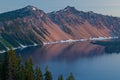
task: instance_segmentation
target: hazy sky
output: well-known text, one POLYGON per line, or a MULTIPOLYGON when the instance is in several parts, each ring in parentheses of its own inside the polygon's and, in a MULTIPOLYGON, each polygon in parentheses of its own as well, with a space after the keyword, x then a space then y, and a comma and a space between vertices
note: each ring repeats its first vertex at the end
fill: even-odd
POLYGON ((0 0, 0 13, 1 13, 17 9, 24 7, 28 5, 32 5, 38 7, 40 9, 44 10, 45 12, 49 12, 56 11, 60 9, 62 9, 69 5, 70 6, 74 6, 76 9, 84 11, 93 11, 97 13, 108 14, 108 15, 119 16, 120 18, 120 0, 0 0))

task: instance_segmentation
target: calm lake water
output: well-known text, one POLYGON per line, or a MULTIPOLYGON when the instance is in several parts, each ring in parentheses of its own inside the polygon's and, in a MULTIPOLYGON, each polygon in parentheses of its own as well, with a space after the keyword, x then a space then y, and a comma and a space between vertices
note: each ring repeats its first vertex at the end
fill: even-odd
POLYGON ((19 53, 22 55, 23 59, 24 62, 26 58, 30 56, 32 56, 34 64, 34 66, 39 65, 43 73, 45 72, 45 68, 48 64, 49 68, 49 69, 52 73, 54 80, 57 80, 58 75, 63 74, 64 78, 66 79, 66 78, 69 74, 71 72, 74 74, 75 78, 75 80, 120 80, 120 54, 116 53, 108 54, 110 53, 105 53, 104 48, 103 46, 95 45, 91 44, 88 42, 78 42, 74 43, 68 43, 60 44, 48 45, 41 47, 33 47, 24 49, 19 51, 18 53, 19 53))

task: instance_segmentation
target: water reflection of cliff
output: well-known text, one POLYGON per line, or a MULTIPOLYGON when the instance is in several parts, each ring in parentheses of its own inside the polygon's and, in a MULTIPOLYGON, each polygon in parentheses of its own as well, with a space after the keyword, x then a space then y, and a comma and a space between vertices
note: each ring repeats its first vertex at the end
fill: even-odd
POLYGON ((54 60, 54 61, 58 60, 73 61, 80 58, 81 57, 87 57, 103 54, 104 52, 104 47, 96 45, 94 45, 88 42, 77 42, 75 43, 68 43, 60 44, 48 45, 41 47, 43 48, 39 47, 34 47, 25 49, 21 51, 20 52, 23 57, 24 61, 27 57, 31 56, 33 57, 33 61, 36 63, 47 62, 45 61, 54 60))

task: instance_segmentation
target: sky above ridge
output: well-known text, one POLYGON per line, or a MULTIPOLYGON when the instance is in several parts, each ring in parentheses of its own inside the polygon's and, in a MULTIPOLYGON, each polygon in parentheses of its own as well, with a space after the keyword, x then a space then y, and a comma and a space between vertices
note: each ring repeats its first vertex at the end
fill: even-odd
POLYGON ((67 6, 74 6, 76 9, 84 11, 93 11, 97 13, 101 13, 106 15, 107 13, 107 15, 118 16, 120 17, 120 0, 1 0, 0 3, 0 13, 11 11, 17 9, 22 8, 28 5, 32 5, 46 12, 46 13, 54 11, 57 11, 66 7, 67 6))

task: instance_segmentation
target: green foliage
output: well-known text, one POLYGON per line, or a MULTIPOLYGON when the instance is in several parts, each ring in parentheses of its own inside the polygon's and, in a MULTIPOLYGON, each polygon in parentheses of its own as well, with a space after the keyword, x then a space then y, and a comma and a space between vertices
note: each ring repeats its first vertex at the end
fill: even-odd
POLYGON ((37 65, 35 72, 36 70, 35 75, 35 80, 43 80, 42 72, 41 71, 39 67, 37 65))
POLYGON ((8 53, 5 53, 4 58, 2 65, 2 74, 1 74, 2 76, 2 80, 7 80, 8 76, 8 69, 9 71, 8 66, 9 61, 8 63, 9 57, 8 53))
POLYGON ((1 34, 4 39, 10 44, 14 47, 18 47, 19 45, 13 36, 7 33, 3 33, 1 34))
POLYGON ((64 80, 62 75, 60 75, 59 77, 58 75, 58 80, 64 80))
POLYGON ((39 29, 33 28, 36 33, 37 33, 45 39, 45 37, 42 31, 37 30, 39 29))
POLYGON ((72 73, 71 72, 67 79, 68 80, 75 80, 75 79, 72 73))
POLYGON ((5 13, 1 14, 0 15, 0 21, 4 21, 13 20, 17 18, 22 18, 26 16, 28 16, 32 14, 29 10, 25 10, 25 8, 24 8, 17 10, 5 13))
POLYGON ((34 80, 34 74, 33 65, 32 58, 31 58, 27 60, 26 59, 25 66, 25 77, 26 75, 25 80, 34 80))
POLYGON ((2 59, 2 55, 0 53, 0 80, 3 80, 1 79, 2 75, 2 61, 3 63, 2 59))
POLYGON ((0 48, 1 52, 2 50, 6 50, 6 48, 0 41, 0 48))
MULTIPOLYGON (((11 46, 9 42, 8 42, 3 38, 0 36, 0 45, 4 47, 3 48, 8 47, 10 47, 11 46)), ((3 47, 0 48, 1 49, 3 47)), ((5 49, 4 48, 4 50, 5 50, 5 49)))
POLYGON ((16 73, 17 63, 16 59, 17 60, 15 53, 15 52, 11 47, 9 51, 5 53, 5 57, 2 68, 3 68, 2 71, 2 79, 4 80, 8 80, 6 79, 10 80, 15 79, 16 74, 15 76, 16 73))
MULTIPOLYGON (((19 56, 16 56, 16 53, 11 47, 10 50, 6 52, 4 56, 2 58, 0 54, 0 80, 49 80, 53 80, 51 72, 48 70, 48 66, 46 67, 46 71, 44 75, 44 76, 43 76, 41 71, 39 67, 37 66, 34 71, 33 66, 33 62, 31 57, 25 61, 25 64, 22 64, 22 58, 19 54, 19 56), (42 78, 44 77, 44 79, 42 78)), ((67 80, 75 80, 73 74, 71 73, 69 77, 68 76, 67 80)), ((63 80, 63 76, 61 74, 58 78, 58 80, 63 80)))
POLYGON ((15 79, 20 80, 25 80, 25 71, 23 70, 25 70, 22 64, 22 58, 20 54, 17 59, 17 64, 16 77, 15 79))
POLYGON ((45 80, 52 80, 52 75, 50 71, 48 69, 48 65, 46 68, 45 76, 45 80))
POLYGON ((15 23, 13 24, 12 24, 8 26, 9 25, 4 25, 4 31, 1 33, 0 38, 0 50, 6 50, 6 47, 9 47, 11 45, 14 47, 18 47, 21 45, 19 44, 26 45, 33 45, 35 43, 42 45, 42 42, 41 41, 32 30, 33 29, 28 29, 28 24, 24 23, 22 23, 24 27, 20 27, 22 26, 18 24, 20 23, 16 21, 12 21, 15 23))

